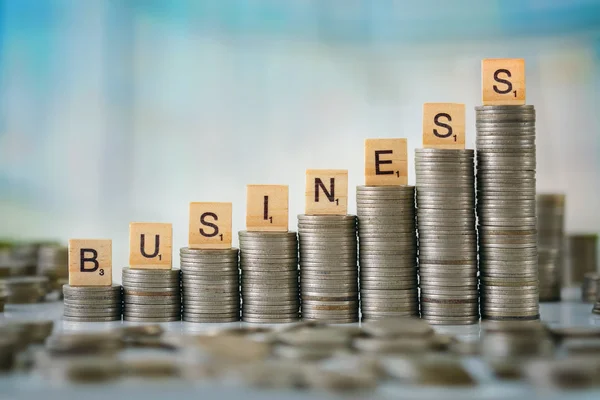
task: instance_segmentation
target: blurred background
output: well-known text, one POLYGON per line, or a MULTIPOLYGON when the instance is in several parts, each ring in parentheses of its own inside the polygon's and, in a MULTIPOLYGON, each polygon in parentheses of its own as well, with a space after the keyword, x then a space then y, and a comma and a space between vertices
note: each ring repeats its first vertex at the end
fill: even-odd
POLYGON ((467 104, 467 148, 474 148, 474 107, 480 104, 480 63, 483 58, 517 57, 526 59, 528 104, 535 104, 538 114, 538 190, 567 194, 566 231, 598 232, 599 228, 600 168, 599 102, 600 84, 600 1, 588 0, 171 0, 0 0, 0 238, 17 239, 113 238, 114 278, 120 282, 120 268, 128 263, 128 222, 173 222, 175 251, 187 243, 189 201, 233 201, 233 231, 245 229, 245 184, 290 184, 290 227, 304 208, 304 173, 307 168, 348 168, 350 176, 349 213, 356 212, 354 187, 363 183, 363 143, 365 138, 408 137, 410 181, 414 185, 413 149, 420 146, 423 102, 462 102, 467 104))

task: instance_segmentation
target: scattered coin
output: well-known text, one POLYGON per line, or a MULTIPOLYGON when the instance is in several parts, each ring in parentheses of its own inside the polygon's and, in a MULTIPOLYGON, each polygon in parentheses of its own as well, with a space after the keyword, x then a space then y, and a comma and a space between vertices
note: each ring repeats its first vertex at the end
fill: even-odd
POLYGON ((68 356, 88 354, 104 354, 109 355, 118 352, 124 345, 121 335, 117 331, 113 332, 89 333, 61 333, 50 336, 46 341, 46 349, 52 356, 68 356))
POLYGON ((181 376, 181 367, 179 363, 174 360, 169 360, 161 358, 157 359, 153 359, 145 357, 144 359, 128 360, 123 361, 122 366, 122 373, 126 377, 154 379, 161 378, 176 378, 181 376))
POLYGON ((590 357, 580 356, 578 357, 569 357, 565 359, 549 360, 536 360, 528 362, 524 367, 525 377, 536 387, 552 389, 558 388, 565 389, 581 389, 597 387, 600 381, 600 359, 596 357, 590 357))

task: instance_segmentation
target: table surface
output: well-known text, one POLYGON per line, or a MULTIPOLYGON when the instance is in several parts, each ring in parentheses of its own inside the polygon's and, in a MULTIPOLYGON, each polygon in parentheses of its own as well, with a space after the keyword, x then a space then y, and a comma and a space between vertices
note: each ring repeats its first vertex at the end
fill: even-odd
MULTIPOLYGON (((35 374, 11 374, 0 377, 0 400, 11 399, 88 399, 127 398, 131 400, 162 398, 174 398, 179 395, 185 398, 199 397, 203 399, 273 399, 280 400, 303 399, 340 398, 340 395, 321 392, 306 391, 254 390, 232 382, 224 383, 206 381, 192 382, 177 380, 140 381, 130 380, 98 385, 75 385, 62 382, 50 382, 35 374)), ((341 396, 346 398, 391 399, 458 399, 462 400, 479 398, 486 399, 523 399, 527 397, 550 399, 600 399, 600 390, 559 391, 541 392, 523 382, 500 381, 495 379, 486 364, 477 357, 465 357, 463 363, 480 384, 472 388, 456 388, 428 387, 394 383, 383 383, 373 392, 341 396)), ((96 323, 75 323, 62 320, 62 302, 52 302, 34 305, 8 305, 4 313, 0 315, 0 321, 24 319, 55 319, 55 332, 68 332, 101 331, 132 323, 122 322, 96 323)), ((563 301, 559 303, 542 303, 540 307, 542 320, 551 327, 600 326, 600 315, 591 314, 592 305, 580 302, 578 289, 563 290, 563 301)), ((200 332, 222 326, 230 326, 244 323, 224 324, 199 324, 183 322, 162 323, 166 331, 188 333, 200 332)), ((435 326, 436 331, 458 336, 465 339, 477 339, 480 334, 480 324, 468 326, 435 326)))

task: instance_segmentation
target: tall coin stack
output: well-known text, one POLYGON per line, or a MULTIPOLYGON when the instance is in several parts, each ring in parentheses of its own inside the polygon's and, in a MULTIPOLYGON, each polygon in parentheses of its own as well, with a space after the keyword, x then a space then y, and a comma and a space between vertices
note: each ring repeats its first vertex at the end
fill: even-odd
POLYGON ((72 286, 65 284, 62 289, 64 298, 64 314, 63 319, 67 321, 78 322, 93 322, 120 321, 122 312, 122 286, 114 284, 110 286, 72 286))
POLYGON ((452 325, 473 324, 479 321, 478 266, 477 257, 477 235, 475 221, 474 151, 454 149, 416 149, 415 166, 416 170, 417 220, 419 243, 419 264, 421 317, 433 324, 447 324, 452 325))
POLYGON ((479 240, 481 311, 483 318, 501 320, 533 320, 539 318, 539 300, 537 236, 536 221, 536 179, 535 110, 532 105, 506 106, 476 106, 477 154, 477 209, 479 240))
POLYGON ((251 323, 281 323, 297 321, 299 317, 300 305, 298 275, 298 241, 296 232, 281 232, 239 231, 242 305, 242 320, 251 323))
POLYGON ((569 276, 569 282, 571 285, 578 286, 582 284, 585 274, 589 272, 597 272, 597 247, 598 235, 591 233, 589 234, 583 233, 581 234, 572 234, 568 236, 569 276))
POLYGON ((419 314, 417 272, 417 247, 415 217, 414 186, 357 186, 357 205, 359 244, 360 286, 361 307, 363 320, 370 320, 390 318, 401 316, 414 316, 419 314))
POLYGON ((561 288, 565 273, 563 260, 564 258, 564 232, 565 198, 565 194, 537 194, 536 201, 539 263, 540 301, 559 301, 561 288))
POLYGON ((298 215, 299 222, 298 226, 300 249, 300 280, 302 304, 302 319, 336 323, 344 323, 357 322, 359 318, 359 297, 358 278, 356 215, 298 215))
POLYGON ((51 244, 49 245, 41 245, 38 251, 38 270, 41 275, 47 276, 50 282, 49 287, 50 291, 60 291, 64 284, 68 284, 68 247, 51 244))
POLYGON ((123 317, 125 321, 140 322, 160 322, 179 321, 181 317, 181 303, 180 270, 176 269, 141 269, 125 267, 122 270, 122 281, 124 297, 123 317))
POLYGON ((229 322, 240 321, 240 310, 238 252, 237 248, 225 249, 191 249, 186 247, 180 249, 180 255, 182 279, 183 320, 190 322, 229 322))

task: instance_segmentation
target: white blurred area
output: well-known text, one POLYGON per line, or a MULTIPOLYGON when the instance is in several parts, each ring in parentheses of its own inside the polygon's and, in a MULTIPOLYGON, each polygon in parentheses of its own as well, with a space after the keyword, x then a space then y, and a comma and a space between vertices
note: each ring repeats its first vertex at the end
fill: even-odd
MULTIPOLYGON (((42 118, 34 112, 39 101, 20 63, 18 49, 9 49, 0 97, 4 122, 0 145, 0 170, 27 186, 27 199, 11 194, 1 201, 0 237, 23 238, 113 238, 114 279, 120 282, 120 268, 128 262, 128 222, 173 222, 175 266, 178 249, 187 243, 189 201, 232 201, 234 232, 245 228, 245 184, 288 184, 290 188, 290 229, 295 229, 296 217, 304 209, 304 173, 306 168, 341 168, 350 170, 349 213, 356 212, 354 187, 363 183, 363 143, 365 138, 408 137, 410 155, 421 145, 422 103, 427 102, 464 102, 467 106, 467 148, 475 148, 474 107, 480 104, 480 62, 482 58, 525 57, 527 74, 527 103, 537 106, 538 190, 567 193, 567 231, 597 231, 600 224, 597 200, 600 196, 597 99, 594 74, 598 72, 593 49, 586 37, 490 40, 406 46, 377 45, 361 46, 255 38, 210 37, 192 29, 178 30, 149 18, 136 18, 132 38, 129 62, 107 66, 105 59, 112 45, 101 21, 75 19, 60 32, 64 40, 57 56, 65 67, 54 70, 54 86, 42 118)), ((409 163, 409 184, 414 184, 413 162, 409 163)))

